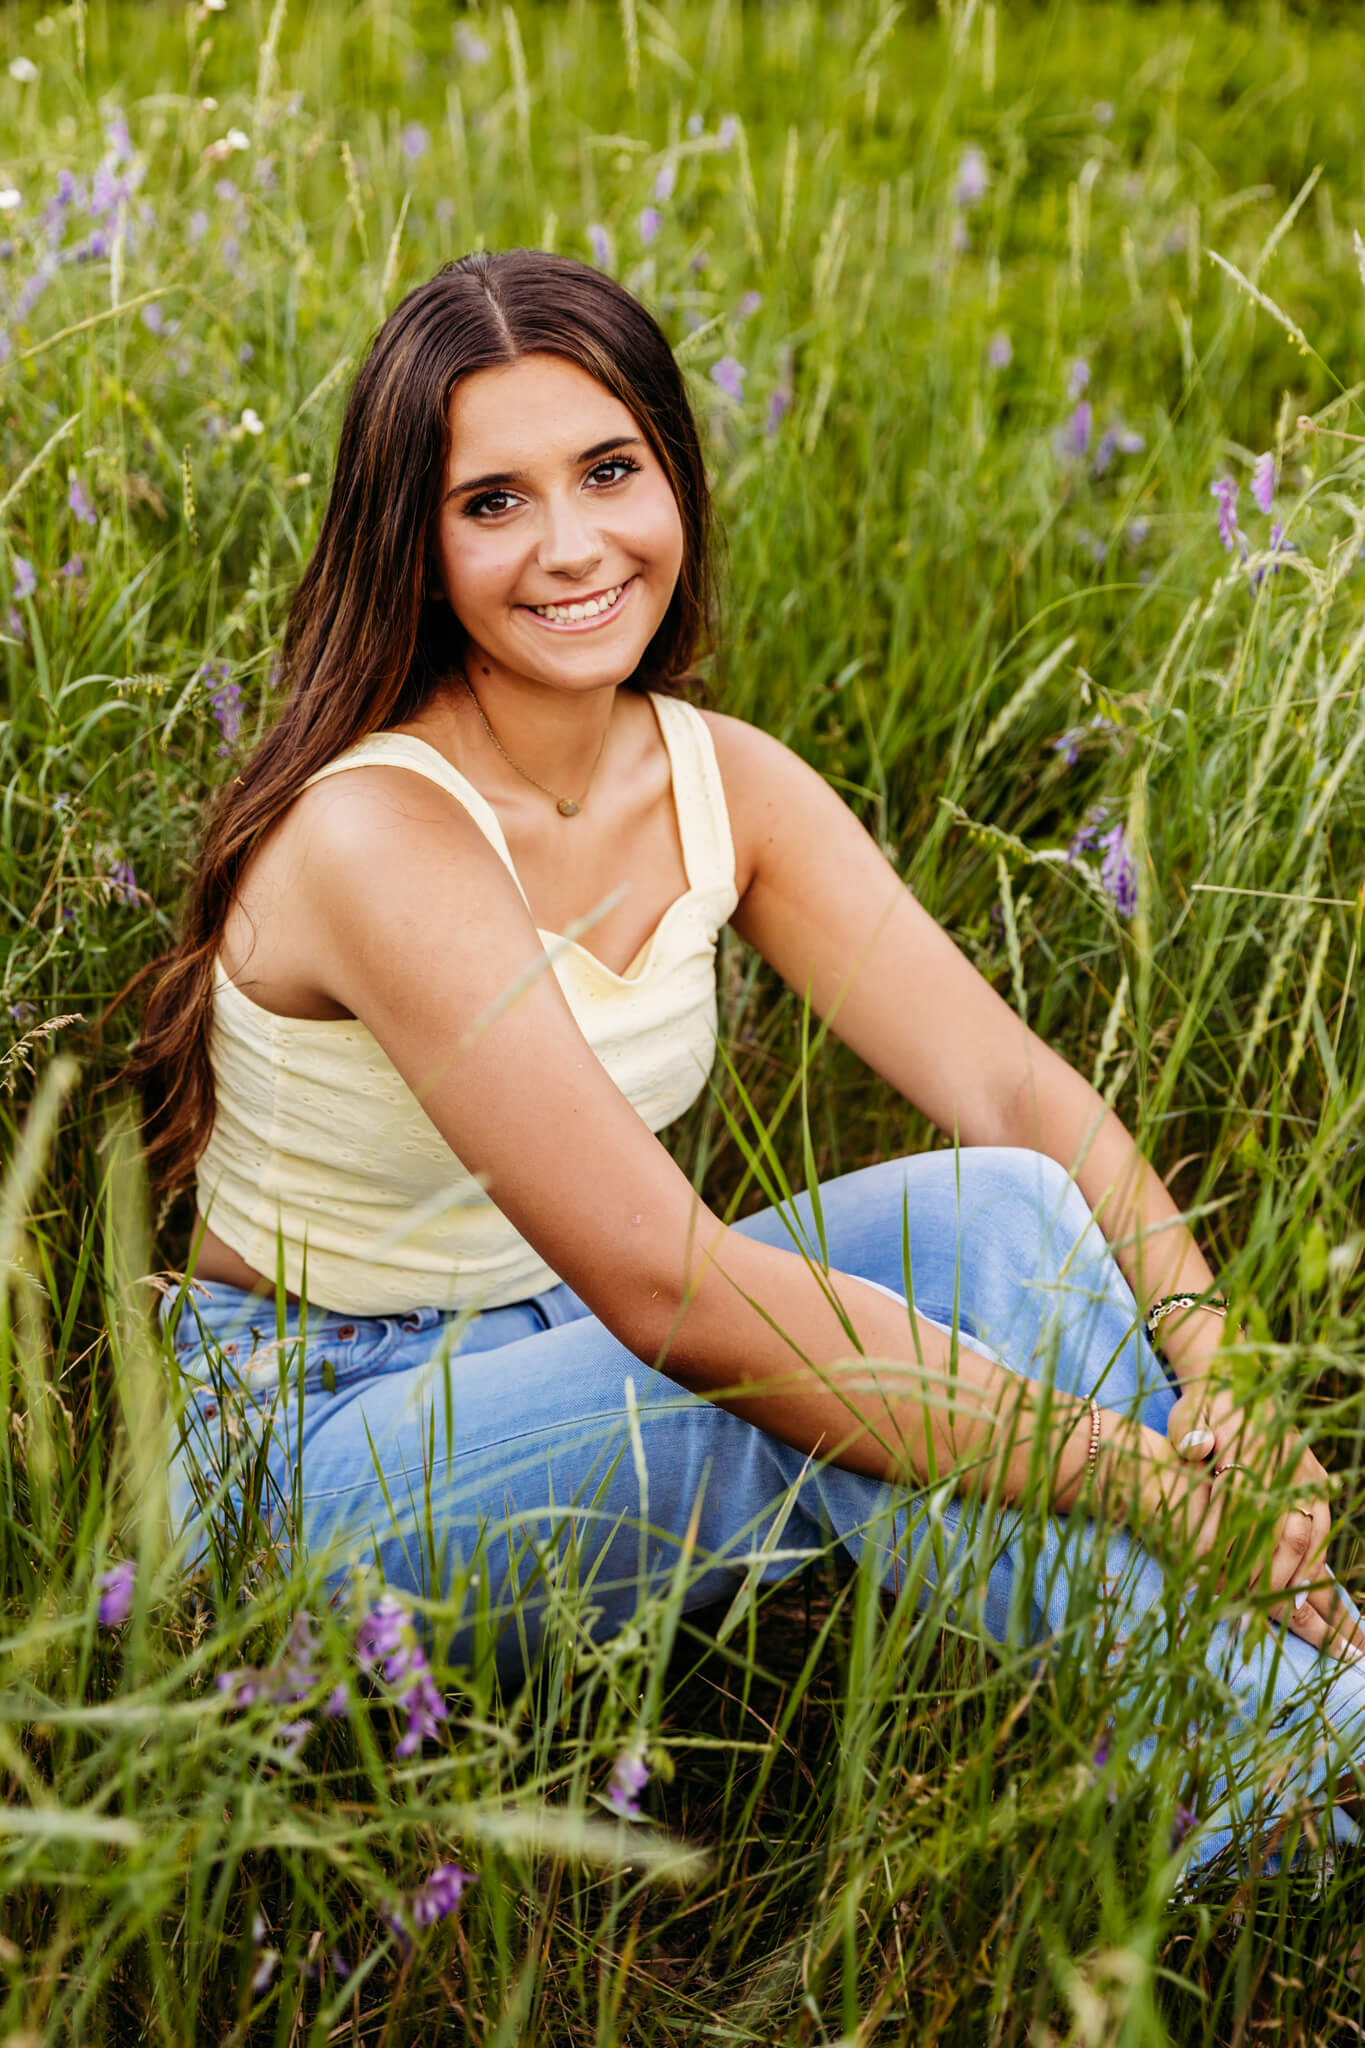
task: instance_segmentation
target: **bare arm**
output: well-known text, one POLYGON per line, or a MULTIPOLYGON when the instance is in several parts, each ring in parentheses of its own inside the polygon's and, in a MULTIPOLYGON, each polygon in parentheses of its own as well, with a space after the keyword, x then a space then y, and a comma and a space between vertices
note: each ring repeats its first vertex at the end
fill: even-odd
MULTIPOLYGON (((946 1133, 969 1145, 1022 1145, 1047 1153, 1074 1174, 1143 1310, 1164 1294, 1211 1288, 1214 1277, 1167 1192, 1121 1122, 1092 1087, 1021 1021, 915 899, 847 807, 816 773, 776 740, 737 720, 712 717, 746 885, 734 925, 862 1058, 946 1133)), ((1204 1359, 1217 1345, 1217 1324, 1209 1317, 1190 1317, 1170 1347, 1176 1358, 1204 1359)))

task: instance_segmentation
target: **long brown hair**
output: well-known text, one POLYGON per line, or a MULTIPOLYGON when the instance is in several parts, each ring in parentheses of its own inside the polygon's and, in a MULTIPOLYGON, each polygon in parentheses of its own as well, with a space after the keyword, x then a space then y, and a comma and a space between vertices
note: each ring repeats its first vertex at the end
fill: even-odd
POLYGON ((142 1100, 144 1142, 153 1185, 168 1192, 187 1181, 211 1133, 216 1106, 210 1055, 214 968, 229 910, 247 860, 311 774, 364 736, 411 719, 462 662, 466 638, 445 599, 432 599, 434 539, 448 456, 451 397, 461 377, 538 351, 562 357, 586 370, 631 412, 669 477, 683 525, 682 569, 672 600, 629 685, 679 691, 712 621, 711 510, 700 443, 685 384, 663 332, 643 306, 609 276, 576 261, 529 248, 462 256, 404 298, 381 327, 352 387, 342 425, 331 492, 318 539, 290 606, 279 658, 287 697, 277 721, 215 801, 188 893, 179 944, 163 961, 127 1071, 142 1100))

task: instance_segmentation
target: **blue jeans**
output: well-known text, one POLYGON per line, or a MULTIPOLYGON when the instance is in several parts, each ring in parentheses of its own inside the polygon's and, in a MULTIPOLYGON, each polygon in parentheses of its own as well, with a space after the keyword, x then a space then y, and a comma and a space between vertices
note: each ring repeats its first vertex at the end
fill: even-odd
MULTIPOLYGON (((356 1567, 376 1566, 391 1588, 438 1596, 470 1580, 509 1671, 534 1653, 567 1579, 596 1636, 618 1632, 646 1592, 667 1586, 691 1528, 683 1605, 710 1603, 750 1579, 777 1581, 838 1543, 853 1560, 869 1552, 880 1580, 998 1643, 1115 1662, 1131 1638, 1136 1670, 1160 1668, 1162 1632, 1180 1629, 1183 1593, 1127 1529, 1102 1530, 1086 1517, 986 1507, 943 1486, 915 1492, 817 1462, 638 1361, 566 1286, 464 1319, 426 1308, 383 1318, 310 1310, 300 1346, 300 1310, 290 1307, 280 1342, 274 1304, 219 1283, 193 1288, 174 1335, 179 1368, 195 1383, 172 1471, 172 1519, 197 1524, 192 1475, 240 1500, 223 1452, 265 1445, 279 1543, 299 1538, 338 1588, 356 1567), (225 1427, 224 1402, 243 1425, 233 1437, 225 1427), (302 1523, 285 1526, 296 1487, 302 1523)), ((976 1147, 884 1163, 827 1183, 818 1191, 829 1268, 880 1285, 987 1356, 1163 1430, 1176 1394, 1144 1333, 1132 1294, 1080 1192, 1056 1163, 1032 1151, 976 1147)), ((1365 1667, 1343 1666, 1276 1628, 1249 1634, 1213 1621, 1197 1700, 1152 1699, 1148 1727, 1196 1715, 1204 1772, 1190 1865, 1202 1864, 1237 1837, 1268 1771, 1279 1767, 1279 1811, 1297 1797, 1324 1807, 1337 1771, 1365 1752, 1365 1667)), ((788 1217, 768 1209, 734 1226, 745 1235, 793 1250, 788 1217)), ((793 1204, 815 1262, 822 1256, 810 1200, 793 1204)), ((473 1641, 473 1615, 449 1646, 458 1660, 473 1641)), ((1352 1839, 1353 1823, 1336 1807, 1328 1832, 1352 1839)))

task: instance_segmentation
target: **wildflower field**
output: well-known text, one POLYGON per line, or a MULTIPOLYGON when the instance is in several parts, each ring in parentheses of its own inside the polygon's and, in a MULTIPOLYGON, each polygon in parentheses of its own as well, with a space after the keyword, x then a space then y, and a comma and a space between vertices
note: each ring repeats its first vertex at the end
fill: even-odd
MULTIPOLYGON (((846 793, 917 894, 1009 1001, 1114 1102, 1187 1209, 1249 1335, 1235 1369, 1275 1385, 1335 1476, 1333 1567, 1365 1593, 1365 1073, 1359 1007, 1365 904, 1365 186, 1358 136, 1365 35, 1350 9, 817 0, 529 0, 465 11, 417 0, 206 0, 191 6, 82 0, 0 12, 0 869, 4 890, 0 1344, 0 2042, 631 2044, 1313 2043, 1365 2039, 1362 1863, 1257 1878, 1229 1864, 1195 1898, 1176 1898, 1181 1840, 1203 1820, 1191 1715, 1214 1721, 1199 1632, 1131 1644, 1126 1674, 997 1652, 831 1562, 770 1594, 683 1616, 681 1579, 609 1644, 592 1644, 570 1585, 537 1676, 515 1692, 429 1648, 472 1589, 449 1585, 420 1614, 361 1580, 337 1603, 250 1513, 195 1575, 167 1541, 164 1474, 175 1402, 152 1310, 185 1255, 186 1208, 151 1216, 116 1076, 138 1009, 104 1006, 167 943, 206 801, 273 716, 273 650, 320 517, 346 386, 383 314, 442 261, 476 247, 549 246, 611 269, 655 310, 689 372, 728 546, 712 701, 778 733, 846 793)), ((745 1212, 778 1186, 943 1142, 726 941, 716 1085, 667 1140, 721 1211, 745 1212)))

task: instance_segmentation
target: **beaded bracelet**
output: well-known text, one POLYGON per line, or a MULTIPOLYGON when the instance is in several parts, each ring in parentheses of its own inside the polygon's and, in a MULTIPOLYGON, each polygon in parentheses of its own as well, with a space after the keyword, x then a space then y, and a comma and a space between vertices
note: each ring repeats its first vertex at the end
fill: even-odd
POLYGON ((1101 1412, 1093 1397, 1089 1397, 1090 1434, 1085 1474, 1083 1484, 1087 1492, 1093 1490, 1096 1477, 1101 1435, 1101 1412))
POLYGON ((1208 1310, 1225 1319, 1228 1313, 1229 1305, 1224 1297, 1218 1296, 1206 1297, 1193 1293, 1184 1293, 1164 1297, 1153 1306, 1146 1316, 1145 1325, 1150 1341, 1156 1346, 1159 1326, 1163 1318, 1179 1309, 1199 1308, 1208 1310))

